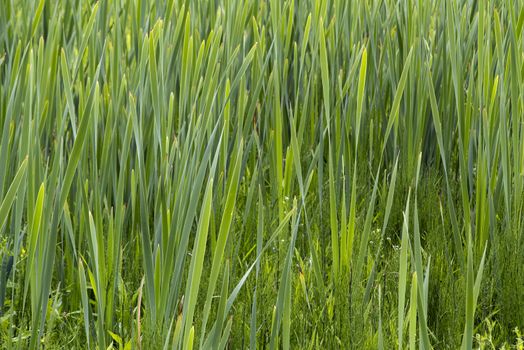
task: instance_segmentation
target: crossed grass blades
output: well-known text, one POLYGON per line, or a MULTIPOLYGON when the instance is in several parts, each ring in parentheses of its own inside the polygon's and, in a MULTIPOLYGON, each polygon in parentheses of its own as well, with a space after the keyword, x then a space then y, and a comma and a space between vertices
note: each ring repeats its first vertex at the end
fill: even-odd
POLYGON ((67 348, 72 349, 232 349, 249 348, 458 349, 523 348, 524 306, 523 202, 524 194, 524 4, 518 0, 439 1, 425 0, 315 1, 311 0, 179 1, 175 0, 37 1, 7 0, 0 2, 0 344, 5 349, 67 348))

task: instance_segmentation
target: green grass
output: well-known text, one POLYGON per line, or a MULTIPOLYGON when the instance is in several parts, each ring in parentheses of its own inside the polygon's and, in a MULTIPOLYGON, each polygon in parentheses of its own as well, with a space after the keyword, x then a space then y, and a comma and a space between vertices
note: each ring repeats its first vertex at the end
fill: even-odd
POLYGON ((73 349, 281 349, 417 349, 523 349, 524 309, 524 200, 524 3, 515 0, 447 1, 425 0, 343 0, 147 1, 6 0, 0 3, 0 349, 68 348, 73 349))

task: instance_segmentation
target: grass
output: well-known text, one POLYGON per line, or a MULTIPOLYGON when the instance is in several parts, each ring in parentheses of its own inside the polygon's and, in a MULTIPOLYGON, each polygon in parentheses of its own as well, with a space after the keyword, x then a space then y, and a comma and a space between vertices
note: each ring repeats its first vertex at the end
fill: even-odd
POLYGON ((523 3, 513 0, 454 1, 414 0, 329 1, 259 0, 231 1, 45 1, 11 0, 0 2, 0 348, 11 349, 62 348, 116 349, 361 348, 378 349, 523 349, 524 307, 524 234, 524 164, 523 3))

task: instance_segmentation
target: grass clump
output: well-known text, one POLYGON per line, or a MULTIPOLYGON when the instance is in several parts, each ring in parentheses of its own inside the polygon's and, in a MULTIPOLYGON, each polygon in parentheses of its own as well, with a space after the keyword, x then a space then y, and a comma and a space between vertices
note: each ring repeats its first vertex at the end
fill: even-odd
POLYGON ((0 2, 0 345, 7 349, 66 348, 118 349, 333 348, 423 349, 522 348, 524 257, 523 219, 524 175, 523 4, 514 0, 452 1, 316 1, 272 0, 218 1, 35 1, 13 0, 0 2))

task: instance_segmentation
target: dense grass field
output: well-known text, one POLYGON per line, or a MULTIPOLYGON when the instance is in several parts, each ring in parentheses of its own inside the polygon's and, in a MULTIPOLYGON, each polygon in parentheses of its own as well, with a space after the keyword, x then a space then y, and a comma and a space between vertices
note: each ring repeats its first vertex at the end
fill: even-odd
POLYGON ((0 349, 414 349, 524 349, 524 163, 524 2, 520 0, 237 0, 34 0, 1 0, 0 11, 0 349))

